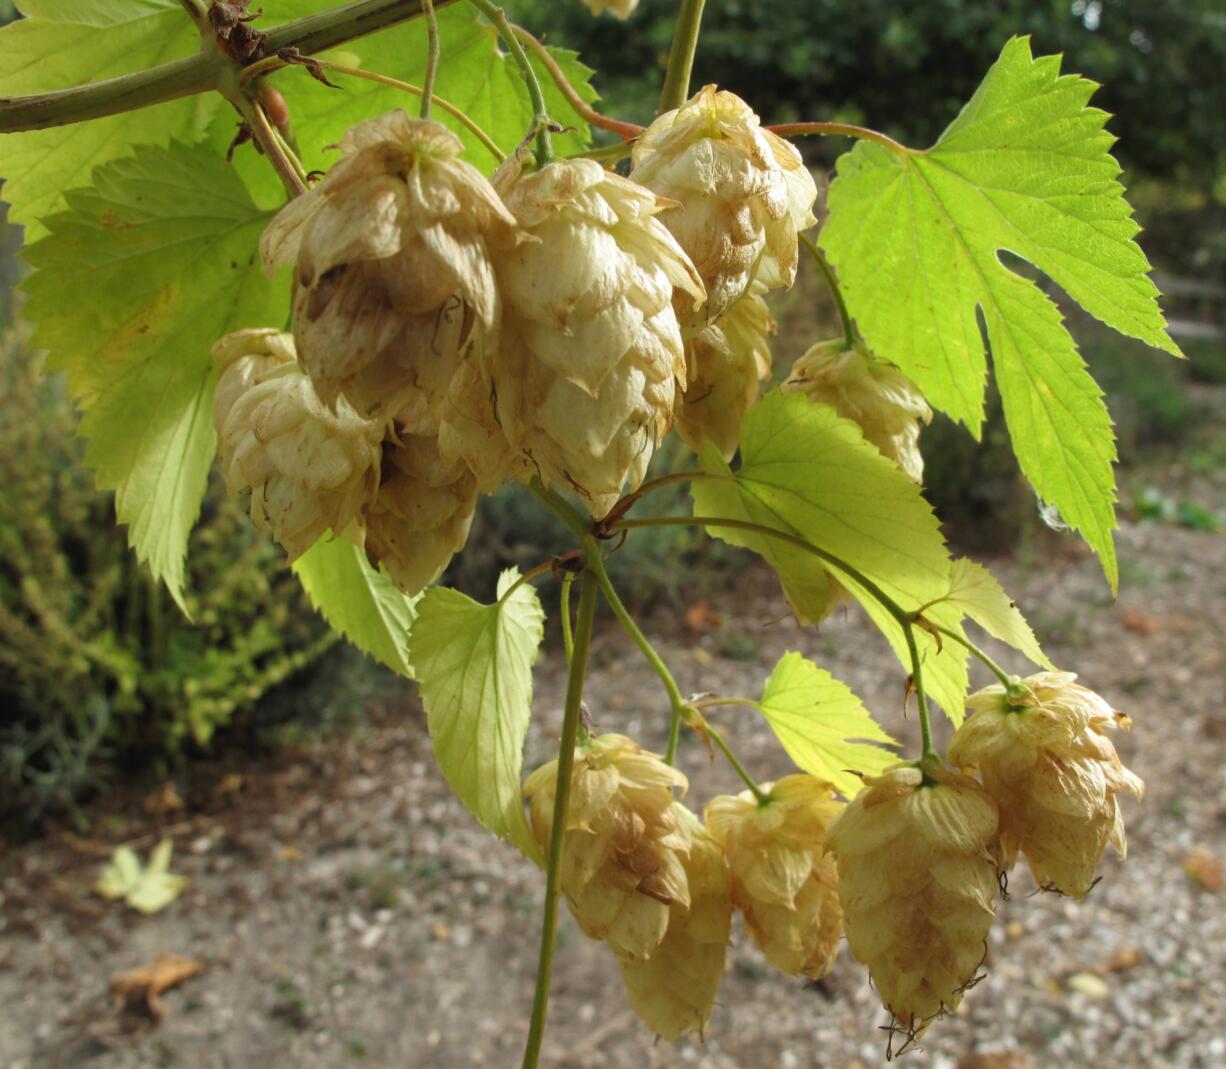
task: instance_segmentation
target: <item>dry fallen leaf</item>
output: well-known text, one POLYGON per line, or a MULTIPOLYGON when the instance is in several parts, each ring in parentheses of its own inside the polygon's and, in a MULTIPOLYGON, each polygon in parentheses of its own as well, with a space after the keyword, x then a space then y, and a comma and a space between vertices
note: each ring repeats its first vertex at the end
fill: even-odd
POLYGON ((1097 971, 1102 974, 1125 971, 1143 964, 1145 960, 1145 953, 1141 947, 1126 947, 1119 950, 1100 966, 1097 971))
POLYGON ((1104 979, 1096 974, 1087 972, 1078 972, 1068 978, 1067 985, 1069 989, 1091 998, 1100 999, 1110 996, 1110 987, 1104 979))
POLYGON ((1124 609, 1121 621, 1125 629, 1140 635, 1151 635, 1161 630, 1162 625, 1159 619, 1133 606, 1129 606, 1124 609))
POLYGON ((161 815, 183 809, 184 804, 173 783, 167 781, 145 798, 143 804, 145 811, 151 815, 161 815))
POLYGON ((1204 848, 1197 847, 1190 850, 1184 861, 1184 868, 1188 875, 1195 880, 1206 890, 1212 893, 1218 893, 1226 882, 1226 874, 1222 861, 1204 848))
POLYGON ((152 963, 114 974, 108 984, 116 1009, 124 1008, 145 1013, 153 1022, 161 1022, 169 1011, 159 997, 161 993, 204 971, 204 963, 172 954, 159 954, 152 963))
POLYGON ((722 616, 716 611, 712 610, 706 601, 699 601, 688 608, 685 613, 685 623, 688 630, 693 634, 698 635, 718 627, 722 622, 722 616))

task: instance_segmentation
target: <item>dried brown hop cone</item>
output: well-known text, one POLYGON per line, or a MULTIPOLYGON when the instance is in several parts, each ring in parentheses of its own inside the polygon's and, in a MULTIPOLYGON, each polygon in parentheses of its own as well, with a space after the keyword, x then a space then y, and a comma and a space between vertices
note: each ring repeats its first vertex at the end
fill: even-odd
POLYGON ((707 85, 679 109, 661 114, 634 144, 632 179, 678 204, 660 217, 694 262, 707 289, 708 303, 684 325, 711 323, 743 295, 755 276, 768 287, 791 286, 797 267, 798 232, 812 226, 816 186, 795 147, 759 125, 757 114, 735 94, 707 85))
POLYGON ((733 901, 744 916, 746 927, 769 962, 785 973, 819 979, 833 964, 843 932, 843 916, 838 897, 838 881, 834 859, 825 852, 827 830, 845 807, 834 798, 832 786, 808 775, 793 775, 762 787, 772 800, 761 806, 750 792, 714 798, 706 807, 705 818, 715 840, 722 846, 731 872, 733 901))
POLYGON ((726 459, 730 459, 737 449, 744 415, 757 400, 761 383, 769 379, 771 371, 770 337, 777 329, 762 296, 766 286, 755 282, 747 293, 713 324, 686 342, 687 366, 687 386, 677 405, 676 428, 687 444, 697 451, 705 439, 710 439, 726 459))
POLYGON ((813 345, 795 364, 782 389, 803 393, 811 400, 831 406, 842 416, 858 424, 867 440, 893 461, 915 482, 922 482, 923 462, 919 447, 920 428, 931 421, 932 412, 919 389, 893 365, 875 356, 860 343, 850 348, 840 337, 813 345))
POLYGON ((464 145, 456 135, 438 123, 395 111, 353 126, 338 145, 345 155, 319 184, 283 208, 264 233, 260 247, 267 270, 289 263, 295 267, 294 332, 301 360, 322 398, 330 404, 343 393, 360 413, 389 419, 419 390, 430 407, 442 400, 463 352, 477 333, 495 333, 500 303, 489 256, 489 244, 515 242, 514 222, 485 177, 459 157, 464 145))
POLYGON ((317 395, 310 380, 293 360, 289 336, 270 331, 245 331, 222 339, 213 349, 220 371, 214 411, 222 469, 231 493, 251 492, 250 515, 257 528, 270 531, 294 560, 307 550, 328 530, 361 542, 361 512, 373 497, 379 480, 381 426, 360 416, 343 399, 331 410, 317 395))
POLYGON ((1106 731, 1118 727, 1129 728, 1128 718, 1114 711, 1101 696, 1077 684, 1073 673, 1043 672, 1018 681, 1009 693, 1002 685, 990 686, 966 700, 972 714, 957 731, 949 749, 950 762, 976 770, 1000 808, 1000 837, 1005 868, 1022 852, 1040 886, 1081 898, 1093 887, 1095 870, 1109 842, 1123 858, 1126 852, 1125 830, 1117 796, 1125 791, 1140 799, 1145 785, 1122 764, 1106 731))
POLYGON ((997 806, 975 779, 940 770, 925 777, 915 766, 898 765, 864 781, 866 785, 830 829, 827 841, 837 860, 839 888, 849 946, 856 959, 867 965, 885 1007, 894 1015, 894 1025, 911 1037, 920 1035, 933 1018, 956 1008, 983 960, 997 892, 996 859, 991 850, 997 830, 997 806))
POLYGON ((476 506, 478 492, 475 477, 463 463, 443 461, 439 453, 437 437, 407 434, 391 435, 383 446, 382 474, 377 494, 366 511, 366 554, 373 565, 382 564, 392 581, 406 594, 415 595, 440 576, 454 554, 460 551, 466 542, 476 506))
POLYGON ((670 1042, 691 1029, 701 1033, 710 1019, 723 972, 731 925, 732 906, 729 876, 721 849, 694 814, 679 803, 673 803, 678 823, 689 839, 689 853, 682 858, 688 884, 689 904, 675 902, 671 905, 667 929, 661 943, 647 960, 619 959, 619 967, 631 1006, 648 1027, 670 1042))
MULTIPOLYGON (((576 747, 560 876, 560 886, 581 929, 590 937, 606 941, 620 957, 635 961, 650 958, 665 937, 673 904, 689 907, 691 900, 684 859, 691 846, 687 825, 679 821, 671 788, 688 786, 685 776, 623 735, 607 734, 576 747)), ((552 826, 558 765, 555 759, 532 772, 522 788, 530 804, 530 826, 541 847, 546 850, 552 826)))
POLYGON ((640 484, 654 449, 671 427, 675 392, 686 383, 682 337, 672 304, 676 290, 689 302, 702 299, 703 289, 691 262, 655 216, 664 207, 654 194, 586 159, 553 162, 528 175, 511 166, 495 178, 508 206, 529 238, 513 249, 500 251, 496 263, 505 306, 501 342, 488 361, 502 430, 545 482, 573 490, 587 501, 594 517, 606 514, 626 486, 640 484))

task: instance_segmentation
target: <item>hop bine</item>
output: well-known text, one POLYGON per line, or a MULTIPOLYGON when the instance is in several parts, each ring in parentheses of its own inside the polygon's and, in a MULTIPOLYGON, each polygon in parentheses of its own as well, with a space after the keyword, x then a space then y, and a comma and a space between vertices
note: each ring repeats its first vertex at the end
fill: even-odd
POLYGON ((949 760, 962 767, 975 769, 1000 809, 1000 835, 1004 867, 1012 865, 1019 853, 1025 856, 1039 886, 1082 899, 1095 883, 1094 872, 1109 842, 1123 858, 1126 852, 1125 828, 1117 797, 1123 791, 1141 799, 1144 783, 1121 763, 1107 731, 1131 726, 1127 716, 1113 711, 1102 697, 1076 683, 1072 673, 1045 672, 1020 680, 1008 690, 1000 685, 988 687, 966 700, 972 714, 957 731, 949 749, 949 760))

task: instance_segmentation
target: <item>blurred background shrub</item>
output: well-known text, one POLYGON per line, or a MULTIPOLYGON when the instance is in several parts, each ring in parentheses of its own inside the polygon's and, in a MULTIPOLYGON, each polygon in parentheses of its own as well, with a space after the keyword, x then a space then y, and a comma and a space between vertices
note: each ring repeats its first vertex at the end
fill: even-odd
POLYGON ((0 815, 35 818, 48 810, 69 806, 114 767, 171 766, 238 713, 251 709, 268 691, 315 660, 335 639, 307 603, 279 548, 251 528, 240 507, 212 485, 189 550, 188 620, 128 549, 125 531, 114 524, 112 495, 95 490, 91 473, 84 468, 73 413, 60 378, 42 375, 40 363, 11 328, 0 335, 0 594, 0 815))

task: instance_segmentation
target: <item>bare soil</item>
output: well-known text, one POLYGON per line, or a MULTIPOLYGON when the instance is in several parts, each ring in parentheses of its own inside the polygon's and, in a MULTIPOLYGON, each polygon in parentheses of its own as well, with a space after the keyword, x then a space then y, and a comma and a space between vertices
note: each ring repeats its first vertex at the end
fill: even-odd
MULTIPOLYGON (((434 768, 420 708, 406 685, 369 712, 366 728, 256 762, 236 759, 197 765, 174 784, 185 806, 156 811, 175 799, 117 794, 96 804, 87 837, 60 828, 0 856, 0 1065, 8 1069, 185 1066, 212 1069, 518 1066, 533 986, 543 876, 512 849, 493 840, 464 813, 434 768), (191 878, 186 892, 164 912, 147 918, 93 896, 91 886, 114 845, 131 841, 142 853, 166 833, 176 841, 174 868, 191 878), (107 978, 165 952, 201 960, 207 969, 162 997, 169 1014, 159 1023, 112 1005, 107 978)), ((1102 881, 1083 904, 1039 893, 1019 870, 994 928, 985 978, 904 1063, 917 1067, 1210 1067, 1226 1062, 1226 915, 1212 864, 1226 858, 1226 537, 1126 521, 1119 538, 1124 588, 1113 602, 1096 563, 1067 536, 1041 535, 1020 559, 989 562, 1030 617, 1054 660, 1132 715, 1135 730, 1118 740, 1122 756, 1148 783, 1144 804, 1127 803, 1130 857, 1104 861, 1102 881)), ((845 951, 828 980, 812 986, 775 974, 738 930, 714 1019, 705 1037, 658 1044, 627 1009, 612 958, 563 916, 544 1065, 558 1069, 702 1066, 712 1069, 865 1069, 885 1064, 885 1020, 862 968, 845 951)), ((901 673, 860 613, 852 610, 813 631, 794 626, 768 573, 750 566, 710 596, 697 633, 673 607, 650 613, 648 630, 688 690, 754 694, 780 654, 798 648, 850 684, 882 719, 911 741, 916 727, 901 724, 901 673)), ((609 620, 600 627, 587 701, 597 725, 662 748, 666 705, 657 681, 609 620)), ((528 744, 527 767, 547 759, 559 728, 565 676, 555 645, 537 666, 536 720, 528 744)), ((785 756, 750 711, 729 708, 717 721, 753 774, 767 780, 790 771, 785 756)), ((738 782, 691 737, 681 751, 695 808, 738 782)), ((1226 484, 1178 470, 1155 475, 1222 510, 1226 484)))

